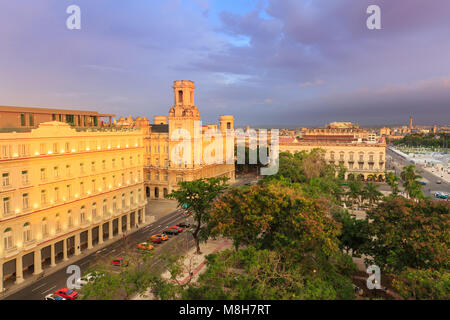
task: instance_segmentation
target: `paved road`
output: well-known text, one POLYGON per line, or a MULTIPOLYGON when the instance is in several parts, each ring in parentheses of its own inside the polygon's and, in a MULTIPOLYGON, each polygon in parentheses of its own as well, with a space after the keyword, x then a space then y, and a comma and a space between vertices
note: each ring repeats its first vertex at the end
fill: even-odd
MULTIPOLYGON (((434 175, 430 173, 425 170, 421 170, 420 166, 416 166, 418 170, 418 174, 427 180, 427 185, 423 186, 423 191, 426 196, 430 196, 434 197, 434 193, 438 191, 448 193, 450 193, 450 185, 444 181, 434 175), (439 180, 443 181, 440 185, 435 182, 439 180)), ((402 158, 395 153, 387 149, 387 154, 392 157, 391 166, 389 169, 394 169, 399 178, 403 167, 413 163, 402 158)))
MULTIPOLYGON (((178 209, 165 217, 127 236, 126 240, 120 239, 105 247, 88 255, 83 257, 79 260, 72 263, 80 267, 82 274, 88 269, 89 265, 94 263, 100 259, 112 260, 114 258, 120 256, 126 256, 125 253, 128 250, 135 250, 138 243, 146 240, 151 235, 161 232, 168 227, 185 220, 178 209)), ((57 289, 66 287, 66 282, 69 275, 66 272, 66 267, 35 282, 15 293, 3 299, 6 300, 42 300, 48 294, 52 293, 57 289)), ((162 249, 169 248, 172 241, 170 240, 162 244, 156 245, 157 250, 157 254, 163 251, 162 249)), ((184 232, 177 237, 183 237, 183 240, 187 240, 186 243, 192 244, 187 237, 193 237, 189 234, 184 232)))

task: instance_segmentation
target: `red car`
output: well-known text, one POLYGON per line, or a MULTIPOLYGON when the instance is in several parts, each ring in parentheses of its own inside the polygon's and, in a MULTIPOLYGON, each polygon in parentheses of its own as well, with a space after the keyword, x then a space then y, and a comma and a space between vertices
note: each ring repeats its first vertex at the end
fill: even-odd
POLYGON ((172 226, 168 228, 170 229, 174 229, 178 231, 179 233, 183 231, 183 228, 182 228, 178 226, 172 226))
POLYGON ((61 289, 59 289, 54 292, 54 294, 62 297, 68 300, 73 300, 77 299, 78 295, 79 294, 75 291, 71 289, 65 288, 61 289))
POLYGON ((113 260, 112 261, 111 263, 116 266, 128 266, 128 261, 127 261, 122 258, 117 258, 113 260))

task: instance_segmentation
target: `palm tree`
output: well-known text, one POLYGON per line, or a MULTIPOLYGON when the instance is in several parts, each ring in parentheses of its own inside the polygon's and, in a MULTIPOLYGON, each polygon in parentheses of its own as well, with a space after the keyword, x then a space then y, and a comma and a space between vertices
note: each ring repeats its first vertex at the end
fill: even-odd
POLYGON ((422 186, 418 180, 422 178, 422 176, 418 175, 415 170, 415 165, 409 165, 406 167, 404 167, 401 173, 401 177, 403 181, 403 186, 409 197, 414 198, 423 198, 424 196, 422 190, 422 186))
POLYGON ((386 176, 386 183, 390 186, 392 190, 392 194, 395 196, 397 196, 399 191, 399 187, 398 186, 399 182, 399 178, 393 172, 389 172, 386 176))
POLYGON ((365 199, 369 200, 369 204, 371 208, 372 207, 374 203, 378 202, 378 200, 382 197, 382 193, 378 190, 378 185, 376 185, 372 182, 370 182, 365 185, 364 190, 363 189, 365 199))
POLYGON ((349 190, 347 193, 348 198, 353 200, 352 202, 353 204, 355 200, 360 204, 362 200, 363 194, 363 190, 361 181, 357 180, 353 181, 350 181, 348 184, 349 190))

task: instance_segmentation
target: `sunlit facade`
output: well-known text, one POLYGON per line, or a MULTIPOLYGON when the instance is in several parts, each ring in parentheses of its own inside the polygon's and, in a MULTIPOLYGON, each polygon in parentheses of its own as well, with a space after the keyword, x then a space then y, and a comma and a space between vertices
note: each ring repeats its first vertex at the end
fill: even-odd
POLYGON ((14 283, 20 283, 32 274, 40 274, 43 270, 82 252, 135 227, 145 221, 145 211, 146 199, 144 192, 143 160, 144 156, 143 135, 140 129, 76 129, 65 123, 53 121, 41 123, 38 128, 25 132, 0 132, 0 174, 2 179, 0 187, 0 291, 6 286, 14 283))

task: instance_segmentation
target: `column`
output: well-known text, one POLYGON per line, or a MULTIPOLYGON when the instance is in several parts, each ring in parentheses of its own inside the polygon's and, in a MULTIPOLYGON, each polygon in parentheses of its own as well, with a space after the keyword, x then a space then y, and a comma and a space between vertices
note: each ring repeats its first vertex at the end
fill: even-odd
POLYGON ((63 261, 67 261, 68 260, 67 239, 64 239, 63 242, 63 261))
POLYGON ((16 279, 15 283, 18 284, 22 283, 24 281, 23 276, 23 266, 22 255, 21 255, 16 258, 16 279))
POLYGON ((3 287, 3 265, 4 264, 0 263, 0 293, 3 292, 4 288, 3 287))
POLYGON ((144 208, 139 211, 141 211, 142 219, 142 223, 145 223, 146 219, 145 220, 146 217, 145 208, 144 208))
POLYGON ((79 255, 81 254, 80 243, 80 234, 78 233, 76 234, 75 235, 75 254, 73 255, 79 255))
POLYGON ((87 231, 88 235, 88 245, 87 249, 91 249, 93 248, 92 239, 92 229, 88 229, 87 231))
POLYGON ((120 215, 118 218, 118 233, 120 236, 123 232, 122 231, 122 218, 120 215))
POLYGON ((98 244, 102 244, 103 242, 103 224, 102 222, 99 226, 99 235, 98 233, 99 240, 98 244))
POLYGON ((126 216, 126 229, 128 232, 131 228, 130 227, 131 218, 130 220, 130 214, 129 212, 126 216))
POLYGON ((56 266, 55 259, 55 244, 53 244, 55 243, 51 244, 51 265, 49 266, 54 267, 56 266))
POLYGON ((39 248, 35 251, 34 252, 34 273, 32 274, 36 275, 42 273, 42 266, 41 249, 39 248))
POLYGON ((110 220, 109 223, 109 239, 112 239, 113 237, 113 220, 110 220))

